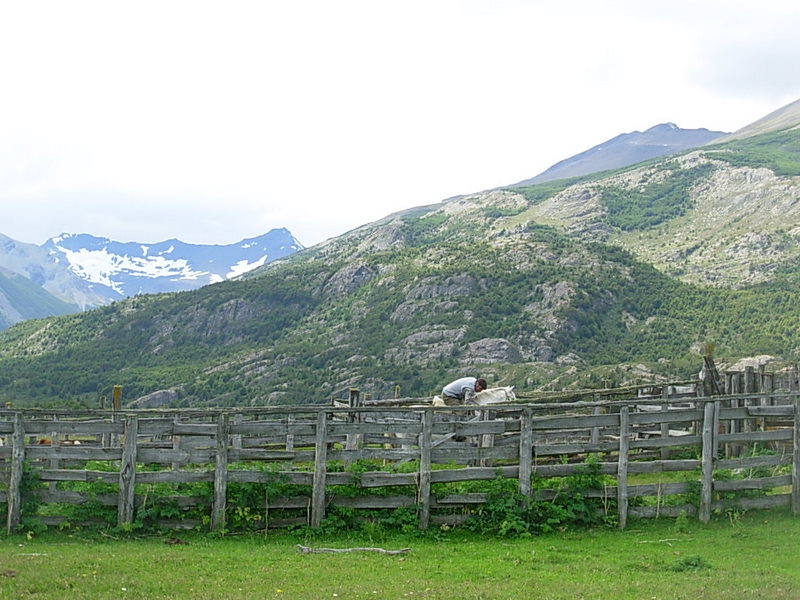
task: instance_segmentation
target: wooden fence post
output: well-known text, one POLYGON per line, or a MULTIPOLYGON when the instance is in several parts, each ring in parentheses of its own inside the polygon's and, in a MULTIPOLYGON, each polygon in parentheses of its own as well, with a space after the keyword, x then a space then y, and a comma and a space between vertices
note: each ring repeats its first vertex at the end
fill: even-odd
POLYGON ((428 528, 430 519, 431 495, 431 460, 432 438, 433 410, 424 410, 421 415, 422 425, 422 430, 419 437, 419 447, 420 455, 418 495, 417 499, 420 506, 419 527, 422 531, 428 528))
POLYGON ((792 473, 792 510, 795 515, 800 514, 800 395, 795 393, 793 399, 794 410, 793 429, 793 450, 792 473))
POLYGON ((7 533, 10 533, 19 526, 21 517, 21 486, 25 455, 24 422, 22 413, 18 412, 14 414, 14 427, 12 435, 12 450, 10 476, 7 491, 7 533))
MULTIPOLYGON (((349 451, 352 450, 356 450, 362 446, 362 434, 356 433, 347 433, 346 438, 345 449, 349 451)), ((348 404, 351 409, 357 409, 361 407, 362 403, 359 390, 351 387, 349 394, 349 400, 348 404)), ((354 410, 349 412, 347 418, 348 423, 361 423, 361 411, 354 410)))
POLYGON ((122 526, 133 522, 135 499, 135 487, 137 452, 138 416, 130 415, 125 419, 124 442, 119 477, 118 514, 118 525, 122 526))
MULTIPOLYGON (((49 460, 49 469, 60 469, 60 461, 57 456, 59 441, 59 433, 56 432, 54 426, 54 430, 50 434, 51 445, 50 450, 51 456, 49 460)), ((48 486, 50 491, 55 491, 57 488, 57 482, 51 481, 48 486)), ((53 421, 58 422, 58 417, 53 415, 53 421)))
MULTIPOLYGON (((669 402, 670 390, 669 386, 664 386, 662 389, 662 397, 664 401, 661 406, 662 412, 666 413, 669 409, 669 402)), ((660 425, 660 437, 666 441, 669 437, 669 422, 662 422, 660 425)), ((660 456, 661 460, 669 460, 670 449, 667 445, 660 448, 660 456)))
POLYGON ((629 456, 628 455, 630 442, 629 433, 629 409, 626 405, 620 408, 619 454, 618 459, 617 482, 618 520, 619 528, 624 529, 627 523, 628 505, 628 484, 627 486, 629 456))
MULTIPOLYGON (((590 441, 592 445, 599 444, 600 440, 600 427, 594 426, 591 430, 591 434, 590 441)), ((602 410, 600 405, 596 405, 593 407, 592 414, 594 416, 599 416, 602 410)), ((597 402, 597 395, 594 395, 593 400, 595 402, 597 402)))
POLYGON ((311 520, 310 525, 315 528, 320 526, 325 515, 326 487, 327 461, 327 412, 324 410, 320 410, 317 415, 315 446, 315 457, 313 479, 311 514, 311 520))
POLYGON ((519 453, 519 471, 518 476, 519 492, 525 496, 530 497, 532 492, 531 480, 532 472, 533 430, 532 409, 524 408, 521 417, 521 427, 519 453))
MULTIPOLYGON (((232 434, 232 446, 234 449, 241 450, 242 448, 242 434, 232 434)), ((242 413, 236 413, 233 418, 233 423, 236 427, 242 425, 243 421, 243 417, 242 413)))
POLYGON ((212 530, 224 530, 226 522, 226 506, 228 459, 229 413, 221 413, 219 417, 216 436, 216 454, 214 480, 214 497, 212 509, 211 524, 212 530))
POLYGON ((719 401, 707 402, 704 408, 704 417, 702 430, 701 487, 701 493, 698 519, 705 524, 710 520, 713 487, 713 471, 716 454, 716 443, 717 433, 716 428, 718 421, 718 409, 719 401))
MULTIPOLYGON (((479 444, 479 448, 492 448, 495 444, 495 435, 492 433, 488 433, 480 435, 479 444)), ((494 420, 494 412, 490 410, 479 410, 480 420, 485 422, 494 420)), ((480 458, 480 466, 485 467, 492 466, 493 462, 491 459, 485 458, 480 458)))
POLYGON ((291 433, 293 425, 295 421, 295 417, 292 413, 287 416, 287 424, 286 447, 286 452, 293 452, 294 448, 295 434, 291 433))
MULTIPOLYGON (((181 421, 180 415, 175 415, 173 418, 172 445, 172 448, 176 455, 180 451, 182 443, 182 436, 178 435, 175 430, 181 421)), ((181 463, 182 462, 178 461, 173 462, 171 467, 173 471, 179 471, 181 467, 181 463)))
MULTIPOLYGON (((747 394, 753 394, 756 392, 754 367, 750 366, 746 366, 744 374, 744 392, 747 394)), ((755 418, 749 417, 745 417, 743 424, 743 431, 749 433, 757 429, 754 426, 755 418)), ((748 407, 754 404, 754 398, 745 398, 742 402, 743 407, 748 407)), ((740 454, 745 453, 743 445, 740 454)))

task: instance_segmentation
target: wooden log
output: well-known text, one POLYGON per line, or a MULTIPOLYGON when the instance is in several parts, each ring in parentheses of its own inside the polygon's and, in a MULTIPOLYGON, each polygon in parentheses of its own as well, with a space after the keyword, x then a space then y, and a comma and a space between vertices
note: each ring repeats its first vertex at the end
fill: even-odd
POLYGON ((325 502, 326 498, 325 489, 326 484, 327 442, 327 429, 328 413, 324 410, 320 410, 317 415, 316 426, 315 452, 313 482, 311 506, 310 525, 315 528, 320 526, 325 515, 325 502))
POLYGON ((134 516, 134 502, 136 477, 138 418, 134 415, 128 415, 125 420, 123 451, 119 474, 118 507, 118 526, 123 527, 132 523, 134 516))
POLYGON ((716 422, 715 413, 718 414, 717 410, 718 402, 707 403, 704 410, 704 417, 702 429, 702 434, 701 483, 701 494, 699 512, 699 518, 701 522, 706 523, 710 520, 713 485, 713 476, 714 460, 716 453, 716 434, 714 427, 716 422))
POLYGON ((628 476, 629 426, 629 410, 627 406, 620 408, 619 421, 619 450, 617 480, 618 522, 619 528, 623 529, 627 526, 628 506, 628 491, 627 480, 628 476))
POLYGON ((533 440, 532 417, 532 410, 528 408, 523 411, 521 418, 521 431, 519 445, 519 471, 518 475, 519 491, 523 496, 530 497, 532 493, 532 486, 531 482, 533 459, 533 440))
POLYGON ((421 415, 422 431, 419 436, 419 453, 420 457, 419 472, 419 480, 417 494, 417 501, 420 506, 419 515, 419 529, 424 530, 428 528, 430 520, 431 498, 431 463, 432 459, 431 455, 433 420, 433 412, 430 410, 424 410, 421 415))
POLYGON ((381 548, 365 547, 343 548, 344 549, 334 548, 314 548, 308 547, 298 544, 297 547, 300 552, 304 554, 313 553, 338 553, 361 552, 373 552, 392 555, 409 553, 411 548, 405 548, 397 550, 386 550, 381 548))
POLYGON ((211 528, 215 531, 221 531, 225 529, 226 521, 227 471, 228 467, 229 435, 229 413, 222 413, 218 416, 214 480, 214 494, 211 519, 211 528))
POLYGON ((22 413, 16 412, 13 419, 13 430, 11 442, 12 448, 10 471, 6 496, 7 508, 7 533, 10 534, 20 525, 22 496, 21 489, 25 456, 25 426, 22 413))

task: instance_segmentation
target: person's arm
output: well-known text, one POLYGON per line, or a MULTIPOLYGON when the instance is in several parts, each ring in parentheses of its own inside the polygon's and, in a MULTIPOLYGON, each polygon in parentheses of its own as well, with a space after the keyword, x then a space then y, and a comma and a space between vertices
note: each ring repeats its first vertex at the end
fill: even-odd
POLYGON ((462 392, 465 404, 475 404, 475 397, 476 393, 473 386, 466 386, 462 388, 462 392))

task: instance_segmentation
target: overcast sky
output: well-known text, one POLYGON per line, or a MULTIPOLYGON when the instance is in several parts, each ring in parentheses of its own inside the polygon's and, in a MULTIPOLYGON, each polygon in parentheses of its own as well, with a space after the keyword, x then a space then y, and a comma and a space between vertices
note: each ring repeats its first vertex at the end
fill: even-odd
POLYGON ((285 226, 307 246, 398 210, 527 179, 555 163, 617 135, 671 121, 681 127, 733 131, 800 97, 800 3, 795 1, 685 0, 435 0, 81 1, 0 0, 0 232, 20 241, 39 244, 60 233, 89 233, 122 241, 154 242, 172 238, 195 243, 231 243, 285 226))

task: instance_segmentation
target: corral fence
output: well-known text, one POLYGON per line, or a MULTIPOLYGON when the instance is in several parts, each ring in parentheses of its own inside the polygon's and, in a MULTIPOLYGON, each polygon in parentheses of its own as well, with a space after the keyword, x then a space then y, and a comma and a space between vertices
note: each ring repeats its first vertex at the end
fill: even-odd
MULTIPOLYGON (((707 522, 715 510, 790 506, 795 514, 800 512, 800 392, 772 390, 727 396, 699 397, 694 393, 671 394, 667 387, 660 396, 613 401, 454 407, 364 405, 355 394, 351 407, 314 406, 211 410, 112 411, 0 410, 0 501, 7 508, 7 530, 18 528, 27 494, 35 494, 40 506, 79 505, 90 501, 116 508, 117 525, 131 524, 148 501, 148 490, 161 483, 173 485, 176 510, 207 509, 207 519, 165 519, 157 524, 169 527, 204 526, 223 531, 231 511, 228 490, 231 485, 282 483, 281 495, 266 493, 258 521, 264 529, 297 525, 319 526, 333 506, 386 512, 400 508, 414 511, 417 527, 462 523, 487 500, 486 492, 454 492, 450 484, 511 478, 522 497, 548 500, 559 493, 559 481, 582 472, 589 456, 610 482, 590 491, 625 528, 629 517, 678 516, 683 511, 707 522), (204 482, 210 492, 207 500, 181 494, 181 485, 204 482), (107 482, 109 493, 90 496, 75 483, 107 482), (684 472, 684 476, 657 483, 641 482, 648 474, 684 472), (38 485, 31 491, 24 477, 35 470, 38 485), (355 464, 370 465, 353 473, 345 467, 355 464), (349 486, 349 494, 338 493, 339 486, 349 486)), ((55 514, 40 517, 48 525, 58 525, 62 518, 55 514)))

